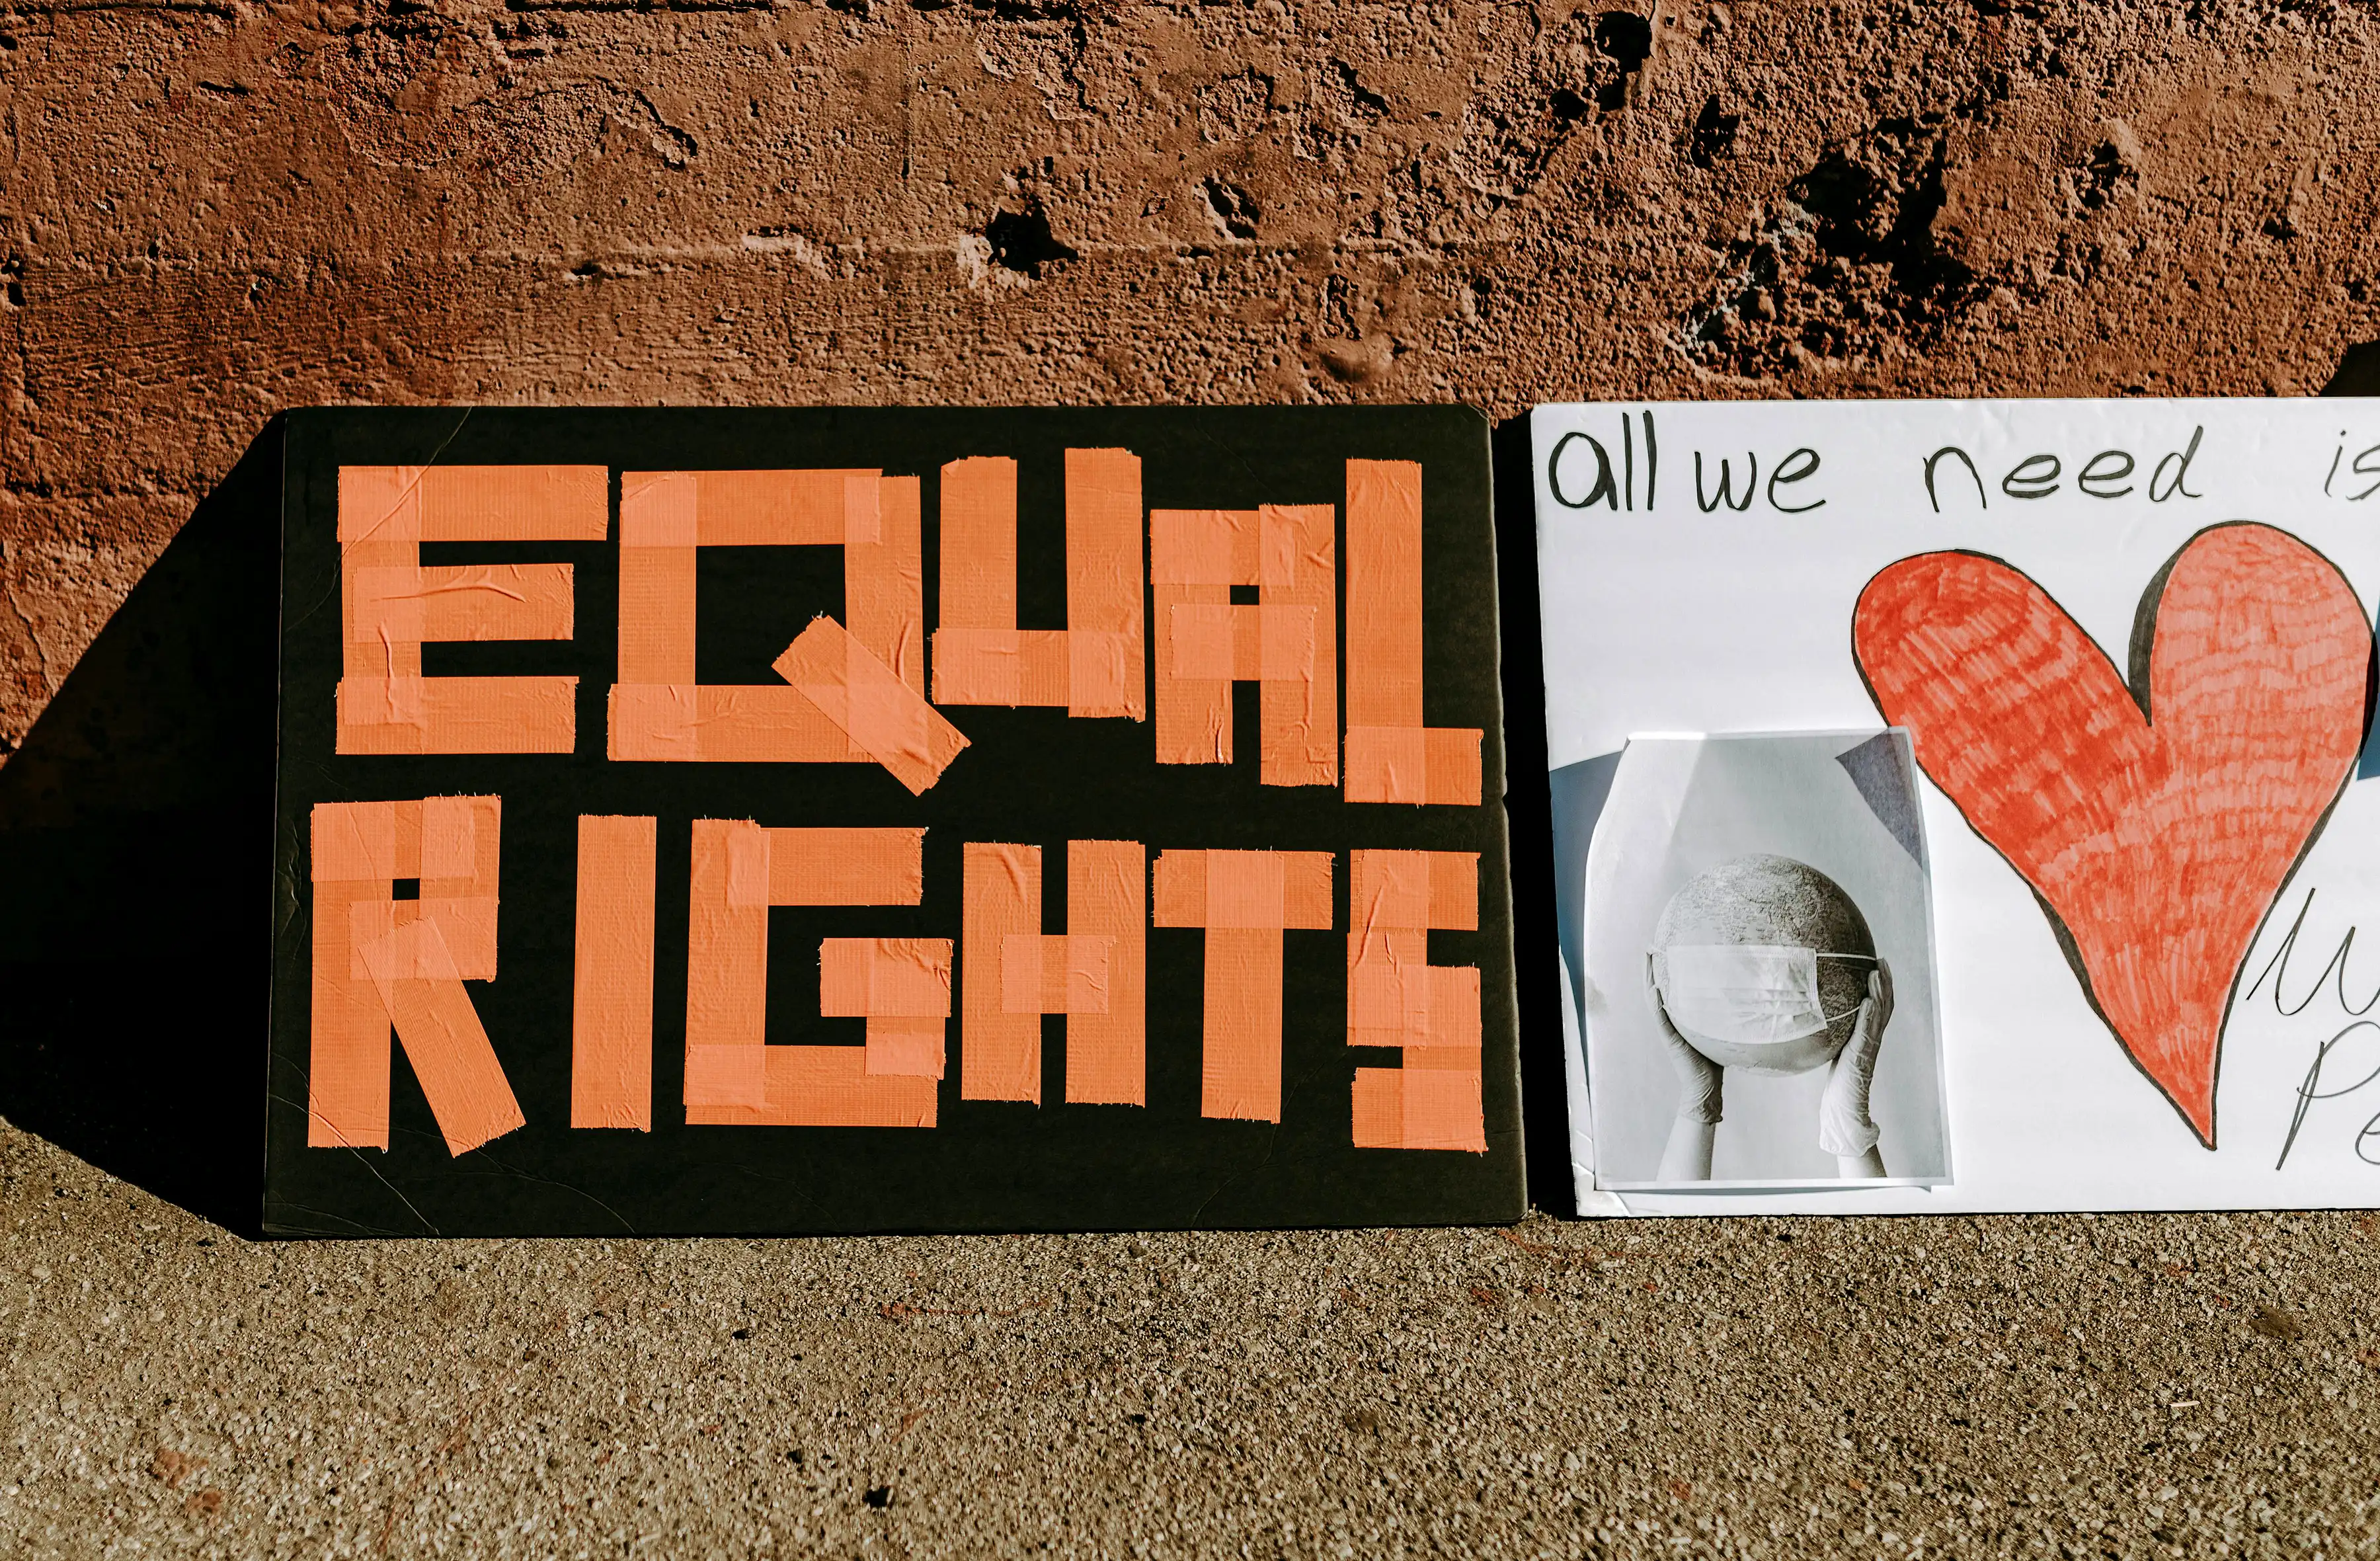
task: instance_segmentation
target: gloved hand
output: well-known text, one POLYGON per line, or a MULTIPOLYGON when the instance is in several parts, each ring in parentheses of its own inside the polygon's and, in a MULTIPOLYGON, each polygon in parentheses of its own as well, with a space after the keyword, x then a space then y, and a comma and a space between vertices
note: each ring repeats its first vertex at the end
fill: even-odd
POLYGON ((1722 1068, 1688 1043, 1669 1020, 1654 974, 1654 956, 1648 953, 1645 962, 1645 981, 1647 998, 1682 1087, 1677 1117, 1706 1125, 1715 1125, 1722 1121, 1722 1068))
POLYGON ((1865 1155, 1878 1142, 1879 1133, 1869 1114, 1869 1101, 1877 1053, 1893 1008, 1893 992, 1888 966, 1880 959, 1869 978, 1867 998, 1862 1003, 1852 1034, 1833 1064, 1819 1112, 1819 1145, 1824 1151, 1841 1159, 1865 1155))

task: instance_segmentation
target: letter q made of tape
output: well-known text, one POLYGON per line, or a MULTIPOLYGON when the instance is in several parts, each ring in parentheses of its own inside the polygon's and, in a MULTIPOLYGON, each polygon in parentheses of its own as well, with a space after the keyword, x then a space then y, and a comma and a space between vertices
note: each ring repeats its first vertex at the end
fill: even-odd
MULTIPOLYGON (((865 470, 626 472, 622 477, 618 673, 610 699, 608 753, 618 761, 699 762, 886 762, 854 735, 851 701, 837 694, 831 702, 846 719, 840 723, 811 696, 821 689, 850 687, 855 666, 865 665, 864 685, 881 679, 921 700, 926 689, 919 480, 865 470), (804 665, 812 691, 785 684, 711 685, 696 680, 696 559, 704 546, 830 545, 843 548, 846 645, 839 667, 804 665)), ((940 765, 900 767, 909 750, 895 742, 893 772, 916 790, 940 774, 940 765)), ((867 696, 858 701, 859 716, 910 707, 867 696)), ((944 723, 939 740, 956 736, 944 723)))

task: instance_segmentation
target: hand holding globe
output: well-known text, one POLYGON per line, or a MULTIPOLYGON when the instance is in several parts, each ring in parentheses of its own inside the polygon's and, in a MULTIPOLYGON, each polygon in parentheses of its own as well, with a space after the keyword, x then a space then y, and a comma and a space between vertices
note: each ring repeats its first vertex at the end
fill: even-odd
POLYGON ((1708 1180, 1716 1128, 1723 1114, 1723 1069, 1732 1067, 1761 1074, 1797 1074, 1828 1065, 1831 1070, 1819 1114, 1818 1141, 1848 1178, 1885 1176, 1868 1102, 1876 1055, 1892 1007, 1891 978, 1856 903, 1825 873, 1790 858, 1755 853, 1697 875, 1673 896, 1658 921, 1645 968, 1646 993, 1681 1086, 1680 1104, 1658 1175, 1662 1180, 1708 1180))

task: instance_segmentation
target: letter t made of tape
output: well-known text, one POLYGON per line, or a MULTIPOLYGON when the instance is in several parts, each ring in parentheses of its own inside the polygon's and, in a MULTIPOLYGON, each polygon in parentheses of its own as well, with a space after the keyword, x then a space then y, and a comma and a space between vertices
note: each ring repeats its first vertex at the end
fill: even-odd
POLYGON ((496 977, 500 798, 446 797, 414 801, 318 804, 311 813, 312 934, 309 1145, 387 1149, 390 1136, 391 1031, 393 1025, 451 1154, 459 1155, 524 1125, 526 1121, 462 982, 496 977), (399 878, 419 882, 419 898, 397 900, 394 885, 399 878))
POLYGON ((1476 967, 1435 967, 1427 962, 1429 930, 1476 931, 1478 924, 1477 854, 1442 851, 1358 849, 1352 854, 1348 981, 1348 1042, 1353 1046, 1402 1048, 1402 1067, 1357 1067, 1353 1087, 1353 1141, 1358 1147, 1486 1152, 1482 1087, 1481 977, 1476 967))
POLYGON ((1146 1105, 1146 848, 1139 842, 1075 840, 1066 845, 1068 933, 1042 933, 1042 851, 1033 845, 968 843, 965 848, 962 1098, 1040 1103, 1043 1015, 1065 1015, 1065 1093, 1068 1103, 1146 1105))
POLYGON ((1301 851, 1168 850, 1159 855, 1154 874, 1154 920, 1156 926, 1205 929, 1202 1073, 1202 1115, 1208 1117, 1281 1121, 1284 930, 1329 930, 1332 924, 1332 853, 1301 851))

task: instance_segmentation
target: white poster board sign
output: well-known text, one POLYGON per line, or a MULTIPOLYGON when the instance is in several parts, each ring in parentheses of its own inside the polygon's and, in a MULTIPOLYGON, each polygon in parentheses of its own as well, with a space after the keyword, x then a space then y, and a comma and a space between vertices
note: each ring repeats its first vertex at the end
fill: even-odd
MULTIPOLYGON (((2372 606, 2380 593, 2380 405, 2350 401, 2036 401, 1593 405, 1538 408, 1532 427, 1573 1157, 1583 1210, 1614 1213, 1918 1213, 2380 1205, 2380 948, 2351 945, 2358 925, 2380 923, 2380 775, 2362 783, 2373 688, 2372 606), (1596 1054, 1646 1031, 1650 986, 1636 971, 1662 906, 1614 884, 1656 881, 1651 854, 1700 849, 1647 790, 1650 759, 1621 760, 1633 738, 1803 734, 1850 751, 1887 730, 1905 731, 1914 760, 1934 946, 1925 983, 1939 1039, 1895 1010, 1874 1059, 1884 1079, 1900 1046, 1938 1044, 1948 1177, 1899 1175, 1888 1122, 1877 1177, 1793 1149, 1795 1172, 1759 1188, 1727 1176, 1735 1111, 1716 1112, 1716 1175, 1695 1186, 1691 1154, 1648 1174, 1618 1141, 1644 1125, 1607 1112, 1608 1164, 1597 1164, 1597 1072, 1617 1091, 1636 1062, 1596 1054), (1597 942, 1597 916, 1638 921, 1597 942)), ((1716 1014, 1714 1028, 1854 1023, 1811 1001, 1811 960, 1858 958, 1773 927, 1732 931, 1685 935, 1665 1012, 1716 1014), (1726 1002, 1684 988, 1716 970, 1726 1002)), ((1644 1108, 1696 1115, 1690 1057, 1682 1090, 1644 1108)))

